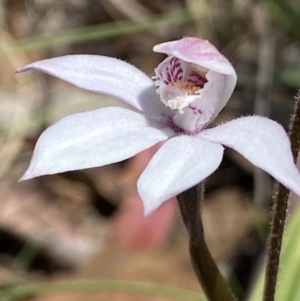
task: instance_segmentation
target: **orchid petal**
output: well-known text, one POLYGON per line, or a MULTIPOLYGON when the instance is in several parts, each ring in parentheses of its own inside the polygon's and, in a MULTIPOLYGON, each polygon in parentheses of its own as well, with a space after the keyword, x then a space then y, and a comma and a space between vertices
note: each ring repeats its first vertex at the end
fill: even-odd
MULTIPOLYGON (((174 122, 180 127, 187 131, 193 131, 202 128, 216 117, 226 104, 231 96, 237 81, 237 76, 235 71, 230 63, 217 49, 217 48, 207 41, 199 38, 186 37, 177 41, 173 41, 160 44, 154 46, 153 50, 162 53, 178 58, 183 61, 191 64, 192 68, 197 72, 202 75, 206 74, 206 78, 208 81, 200 91, 199 96, 190 105, 185 108, 184 115, 179 112, 175 115, 174 122)), ((182 67, 185 64, 181 63, 182 67)))
POLYGON ((215 46, 208 41, 198 38, 186 37, 179 40, 162 43, 154 46, 153 49, 154 52, 164 53, 170 56, 176 57, 184 61, 198 65, 210 70, 236 78, 236 74, 234 69, 230 63, 218 50, 215 46))
POLYGON ((168 199, 197 184, 207 177, 218 168, 223 156, 223 148, 221 145, 208 142, 191 136, 181 135, 168 140, 158 151, 154 156, 138 180, 138 190, 143 202, 145 215, 149 214, 155 210, 168 199))
POLYGON ((234 149, 242 155, 254 165, 266 171, 285 186, 300 196, 300 175, 294 163, 290 147, 290 142, 287 135, 281 125, 267 118, 256 116, 250 116, 236 119, 223 124, 217 127, 200 132, 197 136, 212 142, 219 143, 234 149))
POLYGON ((47 174, 53 174, 68 171, 101 166, 127 159, 159 142, 164 140, 173 135, 173 132, 169 129, 162 129, 151 127, 153 126, 158 127, 158 124, 138 113, 126 109, 114 107, 109 107, 100 109, 71 115, 61 120, 47 129, 40 137, 36 145, 30 165, 21 180, 29 179, 35 177, 47 174))
POLYGON ((26 71, 35 70, 41 71, 66 81, 78 87, 91 91, 111 95, 121 100, 137 109, 142 111, 149 116, 160 120, 166 115, 171 115, 171 111, 161 103, 155 91, 154 85, 151 79, 140 70, 126 62, 113 58, 103 56, 91 55, 69 55, 66 56, 43 60, 28 65, 17 70, 17 73, 26 71))

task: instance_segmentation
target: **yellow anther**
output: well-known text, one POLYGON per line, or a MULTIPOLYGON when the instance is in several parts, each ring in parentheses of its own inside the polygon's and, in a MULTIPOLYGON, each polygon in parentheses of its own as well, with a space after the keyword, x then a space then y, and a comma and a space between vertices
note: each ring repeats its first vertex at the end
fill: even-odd
POLYGON ((186 95, 191 95, 200 90, 202 88, 198 86, 197 86, 190 82, 182 80, 177 80, 176 82, 172 82, 171 85, 182 90, 184 90, 186 95))

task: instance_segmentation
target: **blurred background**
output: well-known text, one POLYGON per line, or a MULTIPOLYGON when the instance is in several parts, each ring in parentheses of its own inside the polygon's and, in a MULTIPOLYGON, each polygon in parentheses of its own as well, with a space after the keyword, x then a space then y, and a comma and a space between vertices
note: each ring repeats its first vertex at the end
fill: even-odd
MULTIPOLYGON (((48 76, 36 72, 14 75, 16 69, 33 61, 68 54, 83 53, 105 55, 122 59, 133 64, 151 77, 155 68, 165 56, 151 52, 155 44, 188 36, 201 37, 210 41, 233 63, 238 75, 238 84, 231 99, 214 124, 242 115, 257 114, 271 117, 279 122, 287 129, 300 81, 300 2, 296 0, 151 0, 0 0, 0 231, 0 285, 2 289, 16 285, 67 280, 88 280, 137 281, 192 290, 202 294, 194 275, 189 260, 186 234, 181 221, 175 200, 170 200, 151 216, 145 219, 141 202, 136 190, 137 179, 159 146, 154 147, 127 161, 104 167, 43 177, 20 183, 18 181, 28 165, 37 138, 45 128, 66 115, 110 105, 123 105, 110 97, 84 91, 48 76)), ((206 196, 203 205, 203 215, 206 239, 212 254, 237 295, 244 300, 255 283, 262 265, 269 224, 273 181, 232 150, 227 150, 220 168, 206 181, 206 196)), ((167 296, 152 295, 141 291, 137 294, 120 292, 117 286, 104 292, 85 292, 84 285, 81 291, 62 293, 58 292, 33 294, 27 299, 0 296, 0 300, 64 301, 89 299, 94 300, 167 300, 167 296)), ((296 270, 290 286, 300 281, 299 260, 296 253, 292 263, 296 270)), ((290 216, 296 209, 296 201, 292 201, 290 216)), ((285 298, 280 300, 300 300, 300 295, 294 295, 295 299, 285 298)))

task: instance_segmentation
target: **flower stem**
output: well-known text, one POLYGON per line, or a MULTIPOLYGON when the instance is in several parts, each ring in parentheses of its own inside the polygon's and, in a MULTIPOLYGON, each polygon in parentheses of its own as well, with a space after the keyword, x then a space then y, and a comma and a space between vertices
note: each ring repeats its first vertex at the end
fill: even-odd
POLYGON ((206 295, 209 301, 234 301, 236 300, 213 260, 211 255, 205 242, 203 227, 200 209, 200 203, 203 198, 203 190, 200 184, 199 185, 191 188, 177 196, 179 206, 183 221, 190 237, 189 248, 192 264, 198 280, 206 295))
MULTIPOLYGON (((283 233, 287 215, 287 210, 289 195, 289 190, 279 183, 277 193, 274 198, 274 204, 272 216, 271 227, 271 231, 269 241, 269 247, 267 259, 266 274, 265 279, 264 294, 263 301, 274 301, 275 297, 276 285, 282 242, 283 233)), ((291 147, 293 155, 294 161, 296 162, 300 147, 300 91, 298 91, 295 104, 294 115, 291 117, 290 130, 289 134, 291 142, 291 147)))

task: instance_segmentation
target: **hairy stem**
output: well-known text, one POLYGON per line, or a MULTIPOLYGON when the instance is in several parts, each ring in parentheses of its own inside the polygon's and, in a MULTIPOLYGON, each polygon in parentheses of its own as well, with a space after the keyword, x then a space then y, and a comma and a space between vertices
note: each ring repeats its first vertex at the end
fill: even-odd
POLYGON ((192 264, 198 280, 206 295, 209 301, 234 301, 236 300, 213 260, 211 255, 205 242, 203 227, 200 209, 200 203, 203 197, 203 190, 200 184, 197 186, 193 187, 182 193, 177 196, 179 206, 183 221, 190 237, 189 248, 192 264))
MULTIPOLYGON (((278 188, 277 193, 274 198, 274 205, 272 215, 270 239, 269 240, 269 247, 267 259, 266 275, 265 278, 264 294, 263 301, 274 301, 275 297, 276 285, 282 242, 283 233, 287 215, 287 210, 289 195, 289 190, 282 185, 283 184, 278 184, 278 188)), ((294 160, 296 162, 300 147, 300 91, 298 91, 295 104, 294 114, 291 118, 290 128, 290 132, 289 134, 291 142, 291 146, 294 160)))

